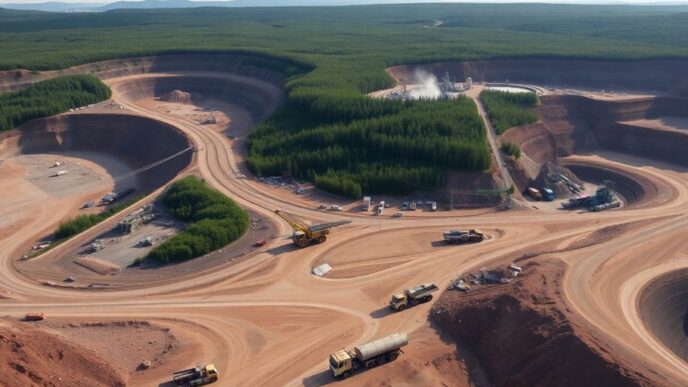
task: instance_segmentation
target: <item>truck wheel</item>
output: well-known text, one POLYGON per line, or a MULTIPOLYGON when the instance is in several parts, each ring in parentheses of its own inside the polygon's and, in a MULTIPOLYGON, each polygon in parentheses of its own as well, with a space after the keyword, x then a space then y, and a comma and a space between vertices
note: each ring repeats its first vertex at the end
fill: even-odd
POLYGON ((323 235, 318 238, 317 243, 324 243, 326 240, 326 236, 323 235))
POLYGON ((399 311, 403 311, 406 307, 406 305, 400 305, 397 310, 399 311))
POLYGON ((347 371, 340 376, 342 377, 340 378, 345 379, 351 376, 351 371, 347 371))
POLYGON ((388 358, 390 362, 396 360, 396 359, 398 356, 398 354, 397 353, 393 353, 388 355, 388 358))

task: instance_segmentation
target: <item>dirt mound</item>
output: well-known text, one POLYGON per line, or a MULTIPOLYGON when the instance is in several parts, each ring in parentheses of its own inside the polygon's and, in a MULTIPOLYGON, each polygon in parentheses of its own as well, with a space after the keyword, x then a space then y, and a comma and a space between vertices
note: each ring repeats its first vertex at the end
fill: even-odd
POLYGON ((554 385, 562 386, 599 385, 612 386, 653 385, 652 381, 609 348, 604 348, 583 328, 575 323, 567 312, 559 295, 560 281, 564 274, 565 264, 557 260, 550 259, 526 264, 522 275, 508 285, 492 285, 466 294, 455 291, 446 292, 431 311, 431 319, 441 333, 446 334, 457 342, 457 346, 473 353, 491 384, 501 386, 554 385))
POLYGON ((52 319, 48 319, 34 324, 39 328, 43 329, 75 345, 87 348, 92 348, 97 355, 106 360, 116 370, 123 375, 132 375, 144 361, 150 361, 153 369, 160 367, 176 351, 182 347, 169 329, 144 321, 131 320, 125 321, 70 322, 52 319))
POLYGON ((646 287, 641 296, 639 304, 641 314, 648 327, 655 335, 661 341, 678 356, 688 362, 688 269, 684 269, 659 277, 646 287))
POLYGON ((19 387, 39 385, 44 386, 82 386, 86 387, 105 386, 125 386, 124 378, 111 367, 108 362, 102 359, 89 350, 64 342, 56 337, 26 324, 2 320, 0 324, 0 386, 19 387))
POLYGON ((192 97, 190 93, 181 91, 181 90, 176 89, 164 95, 162 95, 159 99, 162 101, 177 103, 181 103, 188 104, 192 102, 192 97))
POLYGON ((554 191, 557 198, 564 198, 577 194, 571 189, 574 187, 578 187, 581 191, 584 190, 584 183, 572 171, 567 168, 548 161, 543 165, 539 174, 531 184, 537 187, 551 188, 554 191))

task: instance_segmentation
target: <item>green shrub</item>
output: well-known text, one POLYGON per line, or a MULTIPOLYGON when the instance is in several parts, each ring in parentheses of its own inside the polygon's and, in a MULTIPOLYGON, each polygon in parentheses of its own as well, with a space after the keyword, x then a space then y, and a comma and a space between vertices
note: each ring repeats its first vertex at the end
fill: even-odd
POLYGON ((210 188, 202 181, 194 177, 187 177, 174 183, 162 198, 162 202, 174 217, 182 221, 191 223, 184 230, 155 248, 146 257, 160 263, 166 263, 183 261, 200 256, 225 246, 242 236, 248 228, 249 222, 247 213, 227 197, 221 193, 210 188))
POLYGON ((509 142, 505 142, 503 143, 502 143, 500 148, 502 152, 517 159, 519 159, 521 155, 521 151, 520 147, 516 144, 509 142))
POLYGON ((533 93, 514 93, 490 90, 485 90, 480 93, 480 98, 484 105, 490 120, 497 134, 501 134, 510 128, 526 124, 537 122, 537 115, 529 109, 538 103, 538 97, 533 93))
POLYGON ((118 204, 115 204, 109 207, 104 211, 98 214, 94 214, 80 215, 74 218, 68 220, 60 224, 54 234, 55 240, 60 241, 82 232, 105 220, 121 211, 140 199, 142 197, 137 197, 118 204))

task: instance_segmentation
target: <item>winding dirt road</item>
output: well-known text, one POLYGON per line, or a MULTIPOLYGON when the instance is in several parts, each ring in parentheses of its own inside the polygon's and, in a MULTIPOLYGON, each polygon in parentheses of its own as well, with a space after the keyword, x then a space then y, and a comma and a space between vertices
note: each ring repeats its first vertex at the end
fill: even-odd
MULTIPOLYGON (((563 290, 568 306, 595 327, 596 335, 616 350, 664 376, 673 384, 688 385, 688 365, 659 342, 644 324, 637 309, 639 293, 650 280, 677 268, 688 267, 688 240, 684 235, 688 224, 688 172, 685 168, 610 153, 593 156, 575 156, 576 160, 630 170, 644 175, 664 194, 661 198, 635 208, 598 213, 570 213, 524 210, 477 215, 456 211, 431 217, 379 218, 373 216, 325 213, 262 189, 260 183, 238 178, 240 167, 231 141, 224 134, 178 116, 144 106, 118 92, 121 85, 143 78, 169 75, 144 74, 108 80, 115 101, 130 110, 174 126, 187 134, 197 149, 193 167, 209 184, 243 205, 277 222, 282 237, 272 241, 262 253, 214 272, 141 289, 100 292, 48 288, 18 276, 12 264, 24 245, 35 240, 34 225, 56 225, 61 214, 49 211, 52 202, 37 203, 34 222, 0 236, 0 287, 12 292, 10 299, 0 301, 4 313, 14 317, 38 310, 54 317, 132 318, 163 322, 199 343, 184 359, 167 365, 163 372, 136 374, 129 381, 134 385, 158 385, 166 382, 170 371, 200 362, 214 362, 222 374, 221 385, 322 385, 330 382, 326 361, 329 352, 398 331, 408 331, 413 341, 415 331, 425 326, 431 303, 390 315, 384 307, 391 293, 418 283, 433 281, 446 288, 452 278, 473 268, 509 262, 528 252, 562 249, 573 242, 611 225, 628 224, 624 232, 596 245, 555 254, 569 264, 563 290), (352 224, 336 229, 327 243, 296 251, 290 244, 290 227, 272 213, 278 207, 303 219, 316 222, 350 217, 352 224), (485 230, 491 238, 483 244, 465 246, 445 246, 439 242, 443 230, 452 227, 473 227, 485 230), (325 261, 335 268, 326 279, 311 275, 312 266, 325 261)), ((364 372, 341 384, 360 385, 367 378, 364 372)), ((255 87, 274 88, 271 84, 245 79, 255 87)), ((214 77, 239 77, 233 75, 205 74, 214 77)))

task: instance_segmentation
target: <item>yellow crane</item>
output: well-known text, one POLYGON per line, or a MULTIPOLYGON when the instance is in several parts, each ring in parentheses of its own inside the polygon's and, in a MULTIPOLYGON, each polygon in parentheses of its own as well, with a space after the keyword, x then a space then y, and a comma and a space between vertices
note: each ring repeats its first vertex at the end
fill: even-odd
POLYGON ((350 223, 350 220, 345 220, 309 226, 302 223, 280 209, 273 211, 290 224, 294 231, 292 235, 293 244, 302 248, 313 244, 317 244, 325 242, 329 233, 331 228, 345 224, 350 223))

